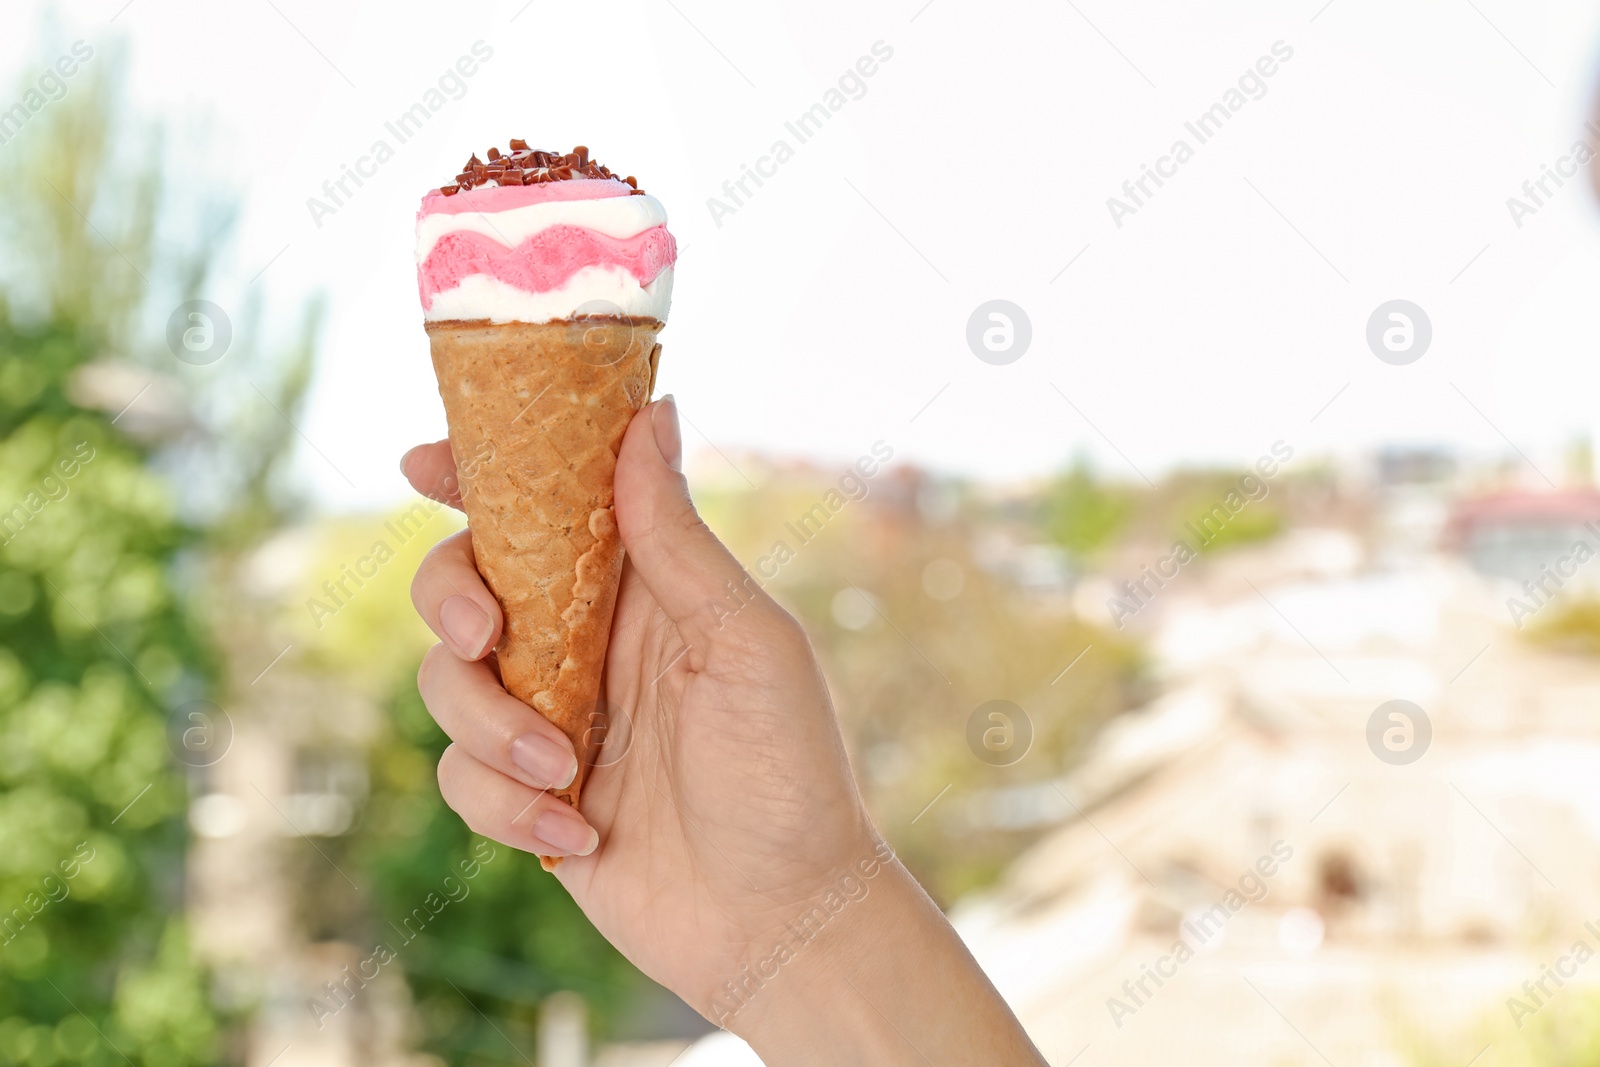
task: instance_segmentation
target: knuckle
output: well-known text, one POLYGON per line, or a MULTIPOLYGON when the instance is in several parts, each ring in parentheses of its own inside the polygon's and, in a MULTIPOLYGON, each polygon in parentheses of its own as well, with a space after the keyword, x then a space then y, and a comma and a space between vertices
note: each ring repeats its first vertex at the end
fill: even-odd
POLYGON ((653 544, 661 539, 662 530, 659 518, 655 516, 648 516, 636 518, 629 521, 619 515, 619 531, 623 532, 628 539, 638 544, 649 543, 653 544))
POLYGON ((774 640, 781 644, 810 652, 810 644, 809 637, 800 621, 787 610, 774 603, 768 613, 765 622, 771 629, 774 640))
POLYGON ((426 650, 421 660, 418 671, 418 681, 419 689, 426 689, 431 685, 437 672, 437 663, 439 650, 443 647, 442 642, 437 642, 426 650))
POLYGON ((423 609, 422 598, 433 552, 438 546, 433 546, 419 563, 410 583, 410 595, 413 606, 421 613, 423 609))
POLYGON ((435 772, 442 799, 472 832, 485 836, 491 836, 484 832, 482 821, 472 805, 467 803, 459 787, 461 773, 464 768, 464 761, 470 759, 456 744, 450 744, 441 756, 435 772))
POLYGON ((693 505, 688 501, 686 491, 682 500, 649 509, 642 516, 619 515, 619 528, 627 528, 629 539, 663 544, 668 546, 687 537, 713 536, 693 505))
POLYGON ((809 657, 813 654, 808 636, 803 627, 795 617, 776 603, 770 603, 761 613, 751 620, 750 637, 754 645, 760 648, 774 650, 791 657, 809 657))
POLYGON ((714 540, 715 536, 694 507, 687 503, 671 517, 672 524, 680 534, 693 537, 706 537, 714 540))
POLYGON ((761 640, 782 644, 807 641, 804 629, 797 619, 757 585, 754 596, 745 612, 748 629, 761 640))
POLYGON ((441 540, 435 547, 450 554, 456 561, 474 570, 474 553, 471 528, 465 528, 441 540))
POLYGON ((452 785, 455 766, 458 760, 457 746, 451 743, 441 755, 436 768, 436 779, 442 797, 448 806, 458 811, 453 793, 452 785))
POLYGON ((435 543, 428 551, 419 569, 419 574, 466 563, 471 560, 470 531, 464 529, 448 536, 435 543))
POLYGON ((411 584, 411 599, 418 612, 426 616, 426 603, 429 593, 434 585, 434 578, 441 568, 446 566, 449 537, 433 545, 424 556, 418 567, 411 584))
POLYGON ((430 647, 424 655, 418 669, 417 682, 419 692, 427 702, 430 693, 437 692, 441 680, 441 670, 448 665, 448 659, 453 654, 440 642, 430 647))

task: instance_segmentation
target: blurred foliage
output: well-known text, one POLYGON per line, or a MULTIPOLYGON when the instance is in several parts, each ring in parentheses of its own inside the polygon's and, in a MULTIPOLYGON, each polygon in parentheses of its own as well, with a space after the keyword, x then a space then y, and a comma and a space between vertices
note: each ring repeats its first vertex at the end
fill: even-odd
POLYGON ((286 585, 278 591, 275 630, 302 650, 296 665, 316 673, 339 676, 342 685, 378 700, 396 699, 395 694, 415 689, 415 672, 421 656, 436 640, 410 603, 410 582, 425 555, 437 542, 465 527, 464 516, 453 509, 419 497, 415 503, 386 517, 327 517, 309 528, 284 534, 291 543, 310 539, 294 548, 295 558, 285 565, 272 558, 270 546, 262 560, 286 585), (375 572, 372 577, 360 579, 361 571, 375 572))
POLYGON ((1135 489, 1098 479, 1087 463, 1080 460, 1056 482, 1044 503, 1044 529, 1049 537, 1080 559, 1090 559, 1111 543, 1133 517, 1141 502, 1141 495, 1135 489))
MULTIPOLYGON (((409 584, 423 556, 437 541, 464 526, 460 513, 422 500, 384 519, 334 518, 283 537, 294 542, 310 534, 289 587, 277 592, 275 630, 301 648, 293 667, 382 707, 374 733, 364 741, 369 788, 360 819, 350 833, 323 841, 319 847, 338 868, 353 872, 363 889, 357 894, 322 856, 306 848, 300 883, 302 921, 311 939, 348 942, 368 956, 380 943, 392 949, 411 994, 411 1042, 450 1064, 522 1061, 515 1048, 534 1048, 540 1002, 551 993, 568 989, 586 997, 597 1035, 626 1035, 633 1026, 674 1028, 662 1014, 671 998, 643 976, 597 933, 558 882, 544 873, 535 857, 477 838, 441 800, 434 769, 449 741, 424 708, 415 686, 417 663, 435 639, 410 606, 409 584), (443 907, 418 938, 407 940, 403 922, 432 895, 448 898, 452 890, 461 898, 443 907), (492 853, 474 878, 464 878, 460 863, 492 853), (377 571, 358 586, 345 575, 377 571)), ((270 543, 262 555, 277 555, 270 543)))
POLYGON ((1505 1003, 1489 1009, 1471 1034, 1445 1044, 1421 1034, 1412 1034, 1407 1040, 1413 1067, 1448 1067, 1468 1062, 1490 1046, 1495 1067, 1595 1067, 1600 1064, 1600 993, 1588 988, 1557 989, 1553 997, 1529 996, 1520 990, 1507 991, 1522 1005, 1517 1022, 1513 1022, 1510 1008, 1505 1003))
MULTIPOLYGON (((162 226, 168 200, 154 131, 118 131, 119 66, 111 56, 74 80, 70 94, 30 121, 5 156, 0 305, 0 787, 0 1062, 181 1065, 217 1062, 227 1051, 224 1021, 210 1002, 207 978, 194 960, 182 915, 187 784, 169 749, 169 724, 184 701, 213 696, 223 667, 208 643, 196 599, 195 564, 210 546, 257 532, 274 512, 270 483, 289 436, 276 426, 254 436, 192 418, 198 393, 230 372, 187 375, 159 342, 169 308, 207 285, 216 227, 195 243, 162 226), (242 460, 224 480, 232 509, 228 523, 205 521, 204 492, 218 480, 174 478, 173 471, 200 453, 220 472, 229 456, 242 460)), ((254 372, 278 407, 293 411, 310 353, 305 344, 281 360, 256 362, 254 372)), ((251 330, 236 328, 235 349, 251 350, 251 330)))
MULTIPOLYGON (((1509 1034, 1499 1046, 1499 1062, 1507 1067, 1593 1067, 1600 1062, 1600 995, 1592 991, 1572 990, 1569 997, 1559 996, 1532 1016, 1525 1018, 1523 1027, 1514 1034, 1509 1034)), ((1525 998, 1525 1003, 1532 1004, 1531 998, 1525 998)))
POLYGON ((1041 585, 1030 565, 1041 533, 1031 520, 1010 521, 1003 503, 986 501, 962 484, 939 482, 893 460, 864 484, 865 496, 833 495, 839 506, 819 531, 814 520, 802 528, 802 522, 846 473, 800 468, 776 472, 757 491, 699 491, 701 514, 768 591, 803 622, 822 661, 867 803, 886 836, 929 890, 943 905, 990 881, 1040 829, 1002 830, 982 818, 982 799, 1004 788, 1044 784, 1069 769, 1098 725, 1144 698, 1137 650, 1108 631, 1087 624, 1071 611, 1067 572, 1051 569, 1041 585), (1033 734, 1031 747, 1011 766, 990 766, 968 746, 969 718, 990 700, 1007 700, 1021 707, 1033 734))
POLYGON ((520 1061, 507 1039, 523 1049, 534 1047, 539 1003, 552 992, 569 989, 586 997, 596 1033, 617 1036, 652 985, 596 931, 558 882, 543 871, 536 858, 498 844, 476 879, 466 883, 472 906, 446 908, 418 939, 402 948, 384 919, 398 923, 442 883, 479 841, 440 797, 432 769, 449 741, 425 710, 413 685, 400 692, 387 733, 372 749, 373 789, 366 821, 349 843, 357 862, 375 882, 371 936, 395 944, 422 1021, 418 1045, 451 1063, 520 1061))
POLYGON ((530 1047, 541 998, 566 988, 587 996, 602 1033, 625 1032, 632 1018, 660 1019, 664 997, 603 940, 534 858, 502 848, 468 885, 471 907, 449 907, 403 948, 394 930, 483 844, 441 802, 433 769, 446 742, 415 694, 415 666, 431 639, 409 604, 409 580, 426 549, 462 524, 458 515, 424 501, 391 518, 290 525, 301 506, 283 473, 310 370, 321 308, 314 303, 269 347, 260 288, 247 286, 224 306, 234 337, 223 358, 203 367, 176 360, 165 344, 168 313, 189 298, 220 300, 216 271, 235 214, 217 182, 190 180, 179 194, 164 182, 161 131, 129 126, 115 105, 121 80, 117 56, 103 56, 29 124, 6 158, 8 194, 0 219, 8 253, 0 262, 0 521, 15 502, 25 510, 0 549, 0 842, 0 908, 24 907, 61 893, 0 942, 0 1062, 185 1065, 238 1059, 247 1040, 212 1000, 218 987, 239 1018, 286 988, 277 968, 327 942, 393 945, 416 1006, 408 1037, 452 1063, 516 1061, 530 1047), (367 782, 352 829, 330 837, 268 839, 296 925, 278 960, 238 960, 189 941, 183 914, 190 794, 245 787, 226 766, 186 774, 170 752, 178 707, 200 697, 225 706, 237 727, 277 733, 284 751, 252 755, 286 760, 291 790, 305 755, 364 763, 367 782), (348 576, 383 541, 388 551, 375 576, 355 584, 348 576), (252 681, 285 643, 295 648, 257 690, 252 681), (363 705, 375 710, 365 734, 339 717, 363 705), (293 706, 273 705, 266 692, 292 692, 293 706), (213 961, 220 987, 196 959, 213 961))
POLYGON ((870 809, 905 861, 944 905, 994 879, 1022 848, 1051 826, 1063 800, 1051 784, 1072 769, 1100 725, 1151 696, 1137 645, 1073 609, 1075 581, 1131 542, 1201 541, 1187 527, 1237 495, 1225 523, 1214 522, 1205 550, 1269 539, 1284 525, 1283 481, 1262 482, 1239 471, 1178 471, 1153 488, 1106 480, 1081 461, 1039 492, 999 494, 968 484, 940 480, 892 459, 872 478, 808 467, 775 468, 753 492, 739 482, 696 495, 705 518, 765 588, 803 621, 823 663, 870 809), (1031 749, 1010 766, 994 766, 977 756, 968 740, 969 719, 992 699, 1020 706, 1032 733, 1031 749))
POLYGON ((1174 539, 1184 537, 1203 552, 1244 545, 1270 539, 1282 531, 1285 521, 1281 480, 1265 482, 1251 474, 1231 471, 1190 471, 1173 473, 1160 487, 1157 504, 1152 510, 1151 524, 1174 539), (1227 522, 1221 524, 1219 510, 1227 513, 1227 522), (1207 537, 1203 541, 1192 530, 1202 530, 1207 537), (1228 507, 1231 493, 1237 512, 1228 507))
POLYGON ((175 518, 172 495, 146 465, 147 455, 116 433, 105 415, 77 410, 66 397, 68 375, 94 355, 95 345, 66 324, 25 331, 0 314, 0 506, 13 524, 0 556, 0 813, 0 903, 8 920, 0 964, 0 1056, 27 1063, 121 1061, 103 1041, 80 1042, 77 1019, 87 1017, 119 1051, 144 1063, 209 1063, 215 1055, 217 1030, 184 949, 177 883, 184 841, 185 784, 167 752, 167 708, 185 692, 199 692, 212 668, 189 614, 164 579, 176 553, 194 538, 175 518))
POLYGON ((1591 656, 1600 655, 1600 601, 1591 597, 1572 596, 1553 602, 1528 621, 1520 632, 1525 639, 1558 651, 1591 656))
POLYGON ((1063 546, 1079 561, 1098 562, 1108 550, 1131 539, 1149 539, 1164 547, 1181 539, 1202 553, 1271 539, 1283 530, 1286 521, 1284 475, 1265 480, 1248 471, 1192 470, 1173 472, 1156 486, 1137 486, 1103 479, 1081 460, 1049 487, 1041 503, 1043 529, 1052 541, 1063 546))

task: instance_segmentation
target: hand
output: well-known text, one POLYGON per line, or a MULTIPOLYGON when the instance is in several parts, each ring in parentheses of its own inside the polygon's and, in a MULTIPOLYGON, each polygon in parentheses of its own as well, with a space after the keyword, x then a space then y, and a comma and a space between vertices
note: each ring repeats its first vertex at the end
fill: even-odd
MULTIPOLYGON (((620 757, 604 748, 583 789, 581 815, 543 790, 568 783, 577 763, 566 735, 503 689, 488 654, 500 636, 501 610, 476 571, 466 531, 436 545, 416 575, 412 600, 443 643, 430 650, 419 673, 419 689, 429 710, 453 741, 438 766, 441 793, 474 831, 516 848, 564 859, 555 873, 599 931, 641 969, 720 1025, 745 1035, 773 1063, 811 1054, 817 1027, 799 1025, 786 1003, 832 1012, 840 1031, 827 1042, 836 1062, 849 1062, 843 1030, 883 1031, 882 1023, 857 1005, 834 1009, 841 973, 871 982, 858 953, 888 931, 902 928, 915 941, 922 923, 949 928, 878 836, 858 796, 820 668, 799 625, 759 588, 695 513, 680 467, 681 445, 675 404, 667 397, 636 415, 621 445, 615 477, 615 511, 626 557, 603 678, 603 697, 630 720, 607 743, 628 743, 620 757), (820 903, 845 901, 838 914, 820 903)), ((459 507, 453 460, 446 441, 411 450, 401 466, 418 492, 459 507)), ((860 1045, 873 1062, 897 1062, 910 1052, 903 1038, 883 1032, 860 1045)), ((983 1010, 966 992, 956 1012, 983 1010)))

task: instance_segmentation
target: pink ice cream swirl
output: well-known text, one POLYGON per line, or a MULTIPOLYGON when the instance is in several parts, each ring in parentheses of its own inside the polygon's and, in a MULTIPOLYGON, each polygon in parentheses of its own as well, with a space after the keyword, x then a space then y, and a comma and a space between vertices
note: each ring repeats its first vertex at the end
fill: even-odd
POLYGON ((418 291, 427 320, 450 319, 545 322, 585 314, 616 314, 666 320, 677 247, 658 201, 610 178, 554 181, 528 186, 484 186, 446 194, 436 191, 425 197, 417 222, 418 291))

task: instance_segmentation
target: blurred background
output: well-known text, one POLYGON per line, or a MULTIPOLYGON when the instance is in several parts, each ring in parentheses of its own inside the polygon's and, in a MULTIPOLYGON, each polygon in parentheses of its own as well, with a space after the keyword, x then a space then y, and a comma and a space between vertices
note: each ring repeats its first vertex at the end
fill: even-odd
POLYGON ((445 741, 417 700, 414 669, 431 639, 408 606, 415 564, 460 518, 410 494, 395 466, 404 449, 445 432, 415 296, 411 229, 418 198, 492 143, 583 144, 667 204, 683 256, 659 386, 680 398, 694 490, 708 523, 809 631, 829 678, 863 792, 885 836, 945 909, 1052 1064, 1558 1065, 1600 1064, 1600 561, 1594 312, 1600 283, 1594 59, 1600 12, 1575 2, 1309 0, 1289 5, 837 3, 749 8, 706 0, 625 0, 604 12, 524 0, 453 10, 418 5, 11 0, 0 20, 0 1064, 657 1066, 751 1063, 748 1052, 631 969, 529 858, 470 835, 439 799, 432 769, 445 741))

